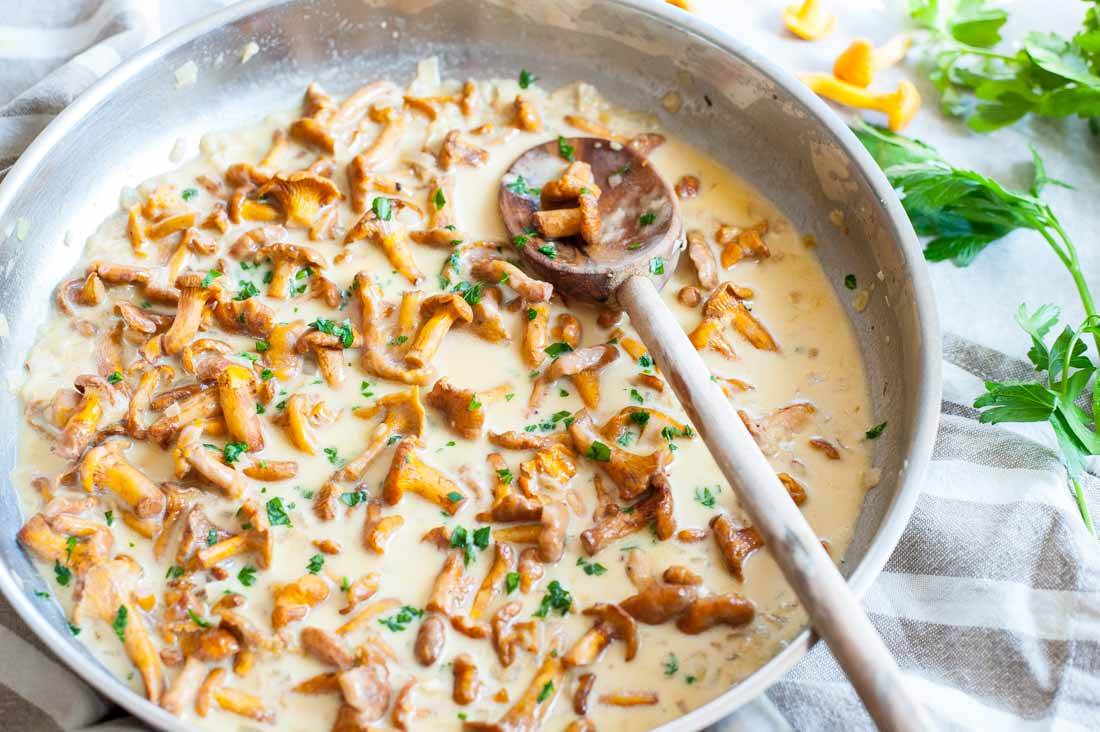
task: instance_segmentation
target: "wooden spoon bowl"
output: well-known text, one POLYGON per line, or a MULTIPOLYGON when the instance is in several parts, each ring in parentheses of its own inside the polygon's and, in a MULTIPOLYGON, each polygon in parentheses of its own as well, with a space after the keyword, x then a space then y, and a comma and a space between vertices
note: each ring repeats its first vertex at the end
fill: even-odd
POLYGON ((581 137, 549 141, 531 148, 514 161, 504 177, 499 196, 499 206, 506 227, 534 275, 553 284, 566 297, 617 306, 616 292, 624 280, 633 275, 645 275, 660 290, 676 268, 678 257, 685 244, 682 220, 674 191, 645 158, 627 146, 601 138, 581 137), (560 152, 572 146, 573 158, 590 164, 595 184, 603 191, 597 202, 602 225, 599 240, 589 245, 576 236, 553 240, 552 250, 536 228, 533 215, 540 209, 538 194, 529 192, 559 178, 570 162, 560 152))

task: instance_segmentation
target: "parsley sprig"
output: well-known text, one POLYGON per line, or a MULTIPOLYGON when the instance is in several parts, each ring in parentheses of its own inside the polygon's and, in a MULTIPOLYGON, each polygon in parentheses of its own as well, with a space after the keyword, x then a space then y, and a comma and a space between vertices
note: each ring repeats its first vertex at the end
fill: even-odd
POLYGON ((1100 412, 1100 393, 1094 380, 1098 368, 1088 353, 1088 335, 1100 351, 1100 315, 1080 264, 1078 250, 1049 205, 1040 198, 1043 187, 1051 182, 1036 151, 1032 149, 1035 177, 1028 194, 1010 190, 985 175, 952 166, 928 145, 859 121, 852 128, 882 168, 898 193, 918 235, 933 237, 925 246, 925 258, 934 261, 950 259, 958 266, 968 266, 980 252, 1009 233, 1020 229, 1036 231, 1067 269, 1085 312, 1085 319, 1075 328, 1067 324, 1048 346, 1048 337, 1060 323, 1060 308, 1046 304, 1031 312, 1022 304, 1016 316, 1017 323, 1031 338, 1032 346, 1027 355, 1042 380, 1038 382, 1007 384, 987 381, 986 390, 975 402, 984 423, 1050 422, 1082 516, 1089 531, 1096 534, 1079 480, 1088 456, 1100 454, 1096 420, 1100 412), (1079 405, 1091 383, 1091 415, 1079 405))
POLYGON ((1089 119, 1094 128, 1100 119, 1100 4, 1091 3, 1079 32, 1068 40, 1054 33, 1030 32, 1017 44, 1020 49, 1012 54, 995 51, 1002 39, 1000 32, 1008 17, 1006 10, 994 6, 986 0, 910 0, 910 15, 917 26, 929 32, 929 42, 926 46, 929 78, 941 93, 941 107, 946 114, 965 118, 968 126, 977 132, 988 132, 1013 123, 1028 114, 1050 117, 1078 116, 1089 119))

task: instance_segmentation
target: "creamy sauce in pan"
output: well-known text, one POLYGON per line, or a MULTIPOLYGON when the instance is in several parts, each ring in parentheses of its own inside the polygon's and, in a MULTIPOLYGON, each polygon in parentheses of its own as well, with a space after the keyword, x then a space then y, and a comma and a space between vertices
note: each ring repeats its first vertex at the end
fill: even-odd
MULTIPOLYGON (((343 547, 319 571, 331 587, 329 597, 282 631, 290 648, 279 655, 262 653, 246 677, 235 676, 229 659, 225 684, 258 696, 281 730, 327 729, 340 703, 339 693, 307 695, 290 690, 301 681, 331 669, 298 649, 299 630, 307 625, 333 630, 347 621, 342 581, 377 571, 382 583, 372 600, 395 597, 403 605, 424 608, 445 553, 420 537, 433 526, 480 528, 474 514, 489 508, 495 476, 484 457, 500 451, 514 475, 532 452, 495 448, 483 435, 488 431, 521 430, 584 407, 570 379, 557 381, 537 414, 525 414, 532 380, 520 354, 524 309, 501 311, 512 342, 489 343, 465 329, 451 329, 434 361, 440 375, 461 388, 487 390, 507 383, 514 398, 489 403, 482 438, 466 441, 449 429, 440 411, 428 407, 421 458, 464 486, 476 481, 483 493, 451 517, 412 493, 385 513, 399 512, 406 520, 381 556, 361 547, 365 507, 340 504, 337 519, 323 522, 311 511, 312 498, 338 464, 362 451, 377 420, 358 419, 350 410, 406 387, 363 372, 356 348, 344 351, 347 379, 337 390, 322 381, 310 356, 299 376, 277 383, 278 392, 261 417, 267 447, 257 457, 298 462, 296 477, 272 483, 245 478, 245 494, 261 504, 280 496, 294 527, 276 526, 273 563, 246 588, 237 574, 257 561, 248 553, 226 561, 224 580, 199 570, 190 575, 209 607, 227 592, 245 595, 239 611, 270 634, 273 588, 307 574, 316 539, 331 538, 343 547), (295 393, 316 394, 339 418, 317 429, 319 444, 331 452, 310 456, 293 447, 284 429, 271 423, 278 402, 295 393)), ((586 716, 600 730, 647 730, 701 705, 754 672, 805 626, 806 619, 765 548, 748 557, 742 583, 732 577, 706 526, 715 513, 726 512, 741 526, 748 521, 699 438, 677 438, 670 476, 677 529, 707 529, 703 542, 660 541, 643 529, 588 557, 577 538, 591 523, 599 463, 577 456, 577 473, 568 484, 583 500, 583 513, 570 517, 565 554, 529 594, 518 591, 495 600, 485 618, 506 602, 520 599, 529 618, 555 579, 572 594, 573 613, 539 622, 543 653, 520 652, 513 666, 503 668, 489 639, 473 640, 448 627, 446 647, 435 665, 425 669, 412 656, 420 619, 397 632, 372 619, 343 639, 351 649, 378 635, 399 659, 388 664, 393 695, 415 677, 413 730, 458 729, 462 719, 496 721, 519 698, 558 637, 562 653, 593 624, 580 610, 598 602, 619 602, 637 591, 625 572, 632 546, 657 576, 671 564, 683 565, 702 576, 706 593, 735 592, 756 604, 751 624, 685 635, 674 624, 638 625, 639 649, 633 661, 624 661, 624 643, 614 641, 594 667, 567 672, 543 728, 562 731, 576 717, 571 704, 575 680, 583 670, 596 673, 586 716), (485 689, 476 703, 461 707, 452 700, 452 660, 463 651, 474 657, 485 689), (599 696, 624 690, 654 692, 657 703, 625 708, 599 702, 599 696), (510 701, 493 699, 502 688, 510 701)), ((838 562, 848 545, 871 470, 865 432, 874 424, 856 338, 812 250, 784 216, 747 184, 682 141, 671 137, 649 157, 669 182, 691 174, 701 181, 700 195, 680 202, 687 229, 702 229, 717 256, 713 233, 723 223, 747 228, 767 219, 769 259, 745 259, 719 276, 753 290, 750 308, 779 344, 780 352, 758 350, 729 328, 736 361, 707 350, 703 357, 715 375, 743 380, 754 388, 731 396, 736 407, 760 418, 791 402, 809 401, 816 409, 808 425, 782 438, 770 460, 802 483, 809 497, 801 509, 838 562), (834 461, 808 443, 821 436, 840 449, 834 461)), ((502 174, 522 150, 558 135, 586 134, 563 122, 567 113, 599 120, 624 136, 657 130, 651 118, 610 108, 585 84, 546 93, 504 81, 479 84, 482 102, 468 117, 450 103, 435 122, 409 109, 400 158, 429 162, 446 132, 494 122, 495 131, 463 138, 491 153, 485 166, 452 168, 457 229, 467 241, 506 239, 496 204, 502 174), (524 133, 508 126, 516 93, 536 104, 544 130, 524 133)), ((97 373, 95 345, 118 319, 111 308, 120 298, 140 303, 141 295, 127 287, 112 287, 102 304, 51 317, 30 356, 21 398, 32 413, 82 374, 97 373), (74 317, 98 324, 100 335, 86 338, 74 329, 74 317)), ((208 134, 200 157, 124 196, 124 203, 142 200, 161 183, 198 191, 187 206, 205 213, 215 200, 194 181, 202 174, 221 181, 228 165, 263 159, 275 129, 286 129, 299 113, 273 114, 253 128, 208 134)), ((162 592, 175 555, 175 540, 158 560, 149 541, 126 526, 114 495, 102 491, 100 508, 86 516, 100 522, 112 510, 113 553, 134 557, 145 571, 137 595, 154 595, 156 603, 142 618, 159 649, 167 644, 156 628, 164 611, 162 592)), ((644 368, 624 353, 602 372, 597 424, 643 398, 645 406, 685 420, 673 396, 629 383, 644 368)), ((71 463, 53 454, 54 438, 24 425, 14 479, 27 517, 42 510, 45 503, 30 481, 66 472, 71 463)), ((364 241, 349 246, 351 257, 325 271, 328 278, 345 289, 358 271, 370 272, 391 304, 409 287, 378 248, 364 241)), ((109 621, 89 619, 80 627, 79 640, 139 694, 145 689, 109 621)), ((124 209, 106 220, 90 240, 75 273, 81 275, 91 260, 158 265, 133 257, 124 209)), ((340 312, 307 295, 286 300, 262 299, 277 310, 277 321, 349 318, 358 327, 355 298, 340 312)), ((156 481, 174 480, 171 450, 133 439, 126 459, 156 481)), ((700 311, 677 302, 679 288, 697 281, 686 252, 662 295, 687 331, 699 324, 700 311)), ((360 217, 343 201, 334 240, 309 242, 303 229, 290 229, 286 241, 313 246, 331 263, 346 230, 360 217)), ((235 513, 240 504, 207 487, 200 498, 214 524, 230 533, 241 530, 235 513)), ((269 727, 213 706, 203 718, 187 703, 185 720, 212 729, 269 727)), ((430 295, 450 251, 410 243, 430 295)), ((262 224, 246 221, 218 236, 218 256, 191 255, 189 269, 205 274, 243 232, 262 224)), ((403 164, 392 162, 384 172, 403 182, 402 195, 425 209, 429 190, 403 164)), ((233 293, 246 280, 263 290, 267 265, 243 270, 234 260, 219 282, 233 293)), ((571 306, 583 327, 582 347, 606 342, 612 332, 597 325, 593 308, 571 306)), ((360 481, 372 496, 379 494, 394 448, 388 446, 360 481)), ((317 154, 291 143, 271 167, 290 171, 307 167, 317 154)), ((57 585, 52 562, 41 562, 56 599, 70 612, 79 578, 57 585)), ((413 84, 416 96, 459 93, 462 84, 437 81, 427 72, 413 84)), ((493 546, 475 553, 467 569, 477 589, 493 561, 493 546)), ((214 333, 238 352, 256 354, 256 338, 214 333)), ((627 447, 643 454, 668 447, 652 427, 641 442, 627 447)), ((348 194, 342 168, 357 149, 337 146, 334 180, 348 194)), ((135 345, 126 343, 124 364, 136 363, 135 345)), ((380 126, 366 122, 362 136, 369 142, 380 126)), ((81 495, 78 486, 60 487, 61 495, 81 495)), ((636 336, 624 319, 621 338, 636 336)), ((391 727, 390 709, 376 727, 391 727)), ((164 667, 168 684, 180 669, 164 667)), ((206 436, 220 447, 225 436, 206 436)), ((566 308, 550 304, 554 318, 566 308)))

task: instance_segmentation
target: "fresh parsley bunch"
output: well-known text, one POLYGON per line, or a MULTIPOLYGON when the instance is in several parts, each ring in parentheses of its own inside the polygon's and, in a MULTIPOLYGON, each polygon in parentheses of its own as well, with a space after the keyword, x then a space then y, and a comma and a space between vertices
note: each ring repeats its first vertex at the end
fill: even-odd
POLYGON ((1088 119, 1095 132, 1100 130, 1100 0, 1090 0, 1080 31, 1068 40, 1054 33, 1033 32, 1025 36, 1017 53, 1007 54, 993 50, 1002 40, 1000 31, 1007 19, 1007 11, 990 5, 986 0, 910 0, 910 15, 917 26, 929 32, 930 79, 940 92, 942 109, 948 116, 965 117, 968 127, 979 132, 987 132, 1013 123, 1030 113, 1048 117, 1076 116, 1088 119))
POLYGON ((1077 328, 1066 325, 1048 346, 1048 338, 1060 322, 1060 311, 1055 305, 1043 305, 1031 313, 1022 305, 1015 319, 1033 341, 1028 357, 1043 380, 1035 383, 1007 384, 986 382, 986 391, 973 404, 983 411, 980 418, 985 423, 1049 421, 1055 435, 1083 518, 1090 532, 1095 533, 1079 480, 1088 455, 1100 455, 1100 441, 1095 420, 1100 411, 1100 393, 1095 384, 1097 366, 1089 356, 1087 338, 1091 336, 1100 353, 1100 322, 1091 291, 1080 267, 1077 249, 1050 206, 1039 197, 1045 185, 1059 182, 1048 178, 1038 153, 1032 148, 1035 176, 1029 193, 1009 190, 996 181, 977 172, 954 167, 928 145, 858 120, 852 129, 874 157, 899 195, 918 235, 929 237, 924 256, 932 261, 952 260, 958 266, 967 266, 982 250, 1016 229, 1030 229, 1040 234, 1070 274, 1087 316, 1077 328), (1080 403, 1091 404, 1091 416, 1080 403))

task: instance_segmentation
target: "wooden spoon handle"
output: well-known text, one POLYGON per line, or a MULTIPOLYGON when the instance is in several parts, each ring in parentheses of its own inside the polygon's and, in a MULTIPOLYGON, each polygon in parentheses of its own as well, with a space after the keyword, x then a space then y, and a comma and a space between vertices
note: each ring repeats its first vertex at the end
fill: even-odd
POLYGON ((933 729, 924 711, 906 691, 899 668, 835 566, 718 385, 711 381, 707 367, 646 276, 631 276, 619 288, 616 296, 659 366, 787 579, 808 613, 814 630, 826 641, 879 728, 890 732, 933 729))

